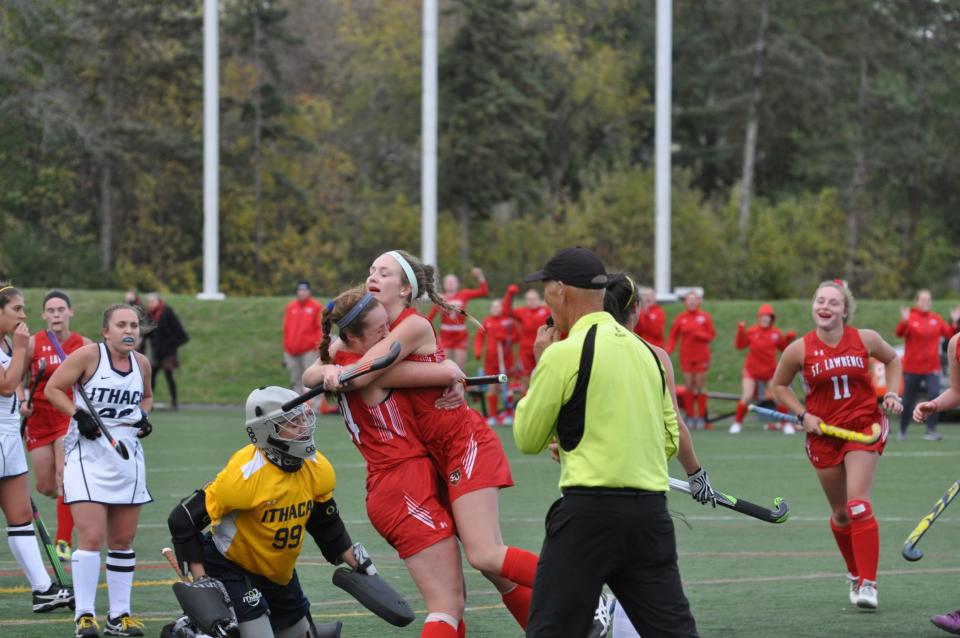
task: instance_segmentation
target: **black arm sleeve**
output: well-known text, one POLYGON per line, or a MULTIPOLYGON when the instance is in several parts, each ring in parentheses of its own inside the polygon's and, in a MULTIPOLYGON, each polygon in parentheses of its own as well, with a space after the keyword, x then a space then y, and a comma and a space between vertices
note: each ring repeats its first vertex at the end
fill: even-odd
POLYGON ((336 502, 332 498, 325 502, 315 502, 306 524, 307 531, 311 534, 321 551, 325 559, 332 564, 338 564, 342 562, 340 556, 353 544, 341 518, 336 502))
POLYGON ((168 524, 178 562, 182 565, 184 562, 193 563, 203 563, 203 554, 201 533, 210 523, 210 518, 207 512, 205 502, 205 491, 197 490, 190 496, 182 500, 171 512, 168 518, 168 524))

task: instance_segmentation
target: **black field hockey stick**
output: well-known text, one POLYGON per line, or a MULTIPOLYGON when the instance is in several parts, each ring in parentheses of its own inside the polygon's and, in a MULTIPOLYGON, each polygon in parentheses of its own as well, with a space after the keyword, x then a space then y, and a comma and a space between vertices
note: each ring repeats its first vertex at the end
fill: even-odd
MULTIPOLYGON (((774 509, 768 509, 754 503, 725 494, 715 490, 717 504, 765 522, 777 524, 785 522, 789 515, 789 506, 786 500, 781 497, 774 498, 774 509)), ((692 492, 688 482, 670 477, 669 480, 671 488, 688 494, 692 492)))
MULTIPOLYGON (((39 360, 37 372, 31 382, 29 396, 26 404, 28 409, 32 409, 32 405, 33 399, 46 368, 46 359, 43 358, 39 360)), ((21 438, 24 436, 28 419, 30 418, 28 416, 22 420, 20 431, 21 438)))
MULTIPOLYGON (((374 371, 380 370, 390 366, 398 357, 401 351, 400 342, 396 341, 391 344, 387 354, 362 364, 348 368, 342 371, 338 378, 338 384, 343 385, 354 379, 374 371)), ((326 391, 322 384, 283 404, 280 409, 286 412, 326 391)))
POLYGON ((56 551, 55 546, 41 517, 35 502, 31 497, 30 501, 32 509, 32 514, 36 528, 46 555, 55 575, 58 585, 62 587, 69 586, 70 582, 66 576, 56 551))
POLYGON ((484 375, 464 378, 463 382, 465 386, 479 386, 491 384, 505 384, 509 382, 509 377, 505 374, 494 374, 492 375, 484 375))
MULTIPOLYGON (((100 415, 94 407, 83 387, 81 382, 74 384, 74 389, 81 397, 88 411, 93 418, 102 434, 117 453, 125 460, 129 460, 129 453, 123 442, 118 442, 112 435, 104 424, 100 415)), ((65 361, 67 357, 54 333, 48 330, 46 333, 48 338, 60 357, 61 361, 65 361)), ((135 359, 132 365, 136 365, 135 359)))
MULTIPOLYGON (((822 434, 844 440, 851 441, 867 445, 871 445, 879 440, 882 432, 881 426, 877 423, 871 424, 871 430, 869 434, 821 422, 819 428, 822 434)), ((798 424, 798 418, 793 415, 776 411, 756 405, 749 405, 749 410, 762 416, 798 424)))
POLYGON ((955 481, 948 489, 944 496, 937 501, 929 513, 920 520, 918 524, 905 541, 903 546, 902 553, 903 557, 909 561, 919 561, 923 556, 923 552, 917 548, 918 542, 951 502, 955 499, 960 491, 960 481, 955 481))

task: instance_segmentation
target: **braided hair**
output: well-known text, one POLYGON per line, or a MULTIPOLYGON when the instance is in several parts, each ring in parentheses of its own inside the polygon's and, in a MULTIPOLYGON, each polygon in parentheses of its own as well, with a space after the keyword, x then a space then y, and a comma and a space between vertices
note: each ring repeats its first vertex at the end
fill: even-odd
MULTIPOLYGON (((320 358, 323 363, 328 364, 332 362, 329 350, 335 323, 341 320, 363 297, 366 293, 364 285, 360 285, 349 289, 341 293, 328 303, 323 314, 322 323, 323 338, 318 347, 320 358)), ((340 339, 345 343, 349 343, 351 337, 360 337, 366 326, 366 315, 380 303, 376 298, 372 298, 369 302, 347 326, 338 330, 340 339)))
MULTIPOLYGON (((478 328, 483 329, 481 322, 464 310, 449 303, 437 292, 436 285, 437 271, 434 266, 423 263, 405 250, 396 250, 409 264, 417 280, 417 285, 421 297, 425 295, 434 304, 444 310, 457 313, 472 321, 478 328)), ((401 280, 408 285, 412 285, 404 271, 401 267, 401 280)), ((412 306, 416 299, 411 298, 407 302, 407 306, 412 306)))

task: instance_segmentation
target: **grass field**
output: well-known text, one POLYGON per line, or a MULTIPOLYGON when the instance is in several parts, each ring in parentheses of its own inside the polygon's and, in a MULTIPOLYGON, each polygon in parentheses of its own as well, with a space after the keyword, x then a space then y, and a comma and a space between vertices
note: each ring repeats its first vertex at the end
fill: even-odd
MULTIPOLYGON (((717 488, 767 506, 777 494, 789 499, 792 516, 784 525, 769 525, 726 510, 699 506, 684 494, 671 494, 670 507, 689 523, 676 522, 681 572, 702 637, 932 637, 945 635, 926 620, 930 615, 960 606, 960 556, 953 541, 960 530, 960 509, 948 509, 923 540, 924 560, 910 564, 900 557, 901 542, 956 477, 960 427, 945 425, 943 442, 924 442, 917 425, 908 442, 891 441, 881 463, 873 500, 881 525, 880 610, 876 613, 862 612, 848 606, 843 564, 829 531, 826 505, 803 451, 803 438, 761 431, 759 422, 748 419, 745 434, 735 437, 719 431, 695 433, 696 447, 717 488)), ((178 613, 171 590, 172 573, 158 551, 170 542, 165 522, 171 507, 182 497, 212 478, 233 451, 245 443, 240 406, 232 409, 155 413, 156 432, 146 442, 149 487, 156 501, 145 507, 135 547, 138 557, 133 610, 147 622, 147 636, 158 636, 161 625, 178 613)), ((366 521, 363 499, 364 466, 337 417, 324 417, 317 429, 318 447, 333 461, 338 473, 337 498, 353 538, 366 542, 380 571, 408 598, 419 617, 412 626, 399 630, 375 618, 330 583, 331 570, 312 543, 307 543, 298 568, 317 620, 341 619, 345 637, 418 636, 424 607, 401 562, 366 521)), ((544 455, 524 458, 516 452, 509 428, 499 430, 518 485, 503 492, 501 522, 506 542, 537 551, 543 538, 543 516, 557 492, 558 467, 544 455)), ((29 592, 8 550, 0 554, 0 636, 41 638, 72 636, 72 615, 61 610, 43 616, 29 613, 29 592)), ((522 636, 491 587, 480 575, 468 570, 468 636, 522 636)), ((55 523, 53 502, 35 495, 49 528, 55 523)), ((106 590, 98 592, 98 613, 105 614, 106 590)), ((673 463, 673 475, 682 476, 682 469, 673 463)))

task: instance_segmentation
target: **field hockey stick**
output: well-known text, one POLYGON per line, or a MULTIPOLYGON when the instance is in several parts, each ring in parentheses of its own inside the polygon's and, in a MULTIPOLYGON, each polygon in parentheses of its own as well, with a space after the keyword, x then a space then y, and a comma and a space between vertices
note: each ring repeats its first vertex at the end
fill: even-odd
MULTIPOLYGON (((717 504, 768 523, 782 523, 786 521, 789 515, 789 505, 786 500, 781 497, 776 497, 773 502, 774 508, 768 509, 748 501, 731 496, 715 490, 717 504)), ((669 482, 672 489, 691 495, 692 491, 688 482, 670 477, 669 482)))
MULTIPOLYGON (((820 422, 819 427, 821 433, 833 437, 863 444, 870 445, 877 442, 881 435, 881 428, 879 424, 875 423, 871 425, 871 429, 869 434, 848 429, 820 422)), ((753 412, 766 417, 794 423, 800 423, 796 416, 755 405, 750 405, 748 409, 753 412)))
POLYGON ((174 552, 168 547, 163 547, 161 552, 168 562, 180 581, 188 584, 190 581, 181 569, 177 562, 174 552))
POLYGON ((906 539, 903 546, 902 553, 903 557, 909 561, 915 561, 920 560, 923 556, 923 552, 916 547, 919 541, 926 532, 937 519, 948 505, 955 499, 960 491, 960 481, 955 481, 948 489, 946 493, 936 502, 931 510, 927 515, 923 517, 915 528, 906 539))
MULTIPOLYGON (((338 377, 338 382, 341 386, 365 374, 389 367, 398 357, 401 351, 400 342, 396 341, 391 344, 387 354, 362 364, 343 370, 338 377)), ((283 404, 280 409, 286 412, 326 391, 322 384, 283 404)))
POLYGON ((505 384, 509 382, 509 377, 505 374, 495 374, 491 375, 484 375, 464 378, 463 381, 464 385, 469 386, 479 386, 491 384, 505 384))
MULTIPOLYGON (((74 390, 80 395, 88 411, 93 418, 102 434, 117 453, 125 460, 129 460, 129 453, 123 442, 118 442, 112 435, 104 424, 100 415, 91 402, 81 383, 74 383, 74 390)), ((62 348, 56 336, 52 331, 48 330, 46 333, 52 345, 60 357, 61 361, 65 361, 67 357, 62 348)))
MULTIPOLYGON (((498 369, 500 375, 505 375, 506 371, 505 365, 504 348, 503 343, 498 340, 497 343, 498 369)), ((509 389, 505 384, 500 390, 501 398, 505 410, 509 409, 509 389)))
MULTIPOLYGON (((46 359, 44 358, 39 360, 37 373, 32 380, 31 383, 28 399, 26 404, 28 409, 32 409, 32 402, 40 381, 42 379, 46 366, 46 359)), ((28 419, 30 417, 26 417, 21 421, 20 434, 21 438, 24 436, 28 419)))
POLYGON ((46 554, 58 583, 62 587, 69 586, 70 582, 66 576, 56 551, 55 546, 41 517, 35 502, 31 497, 30 502, 35 526, 46 554))

